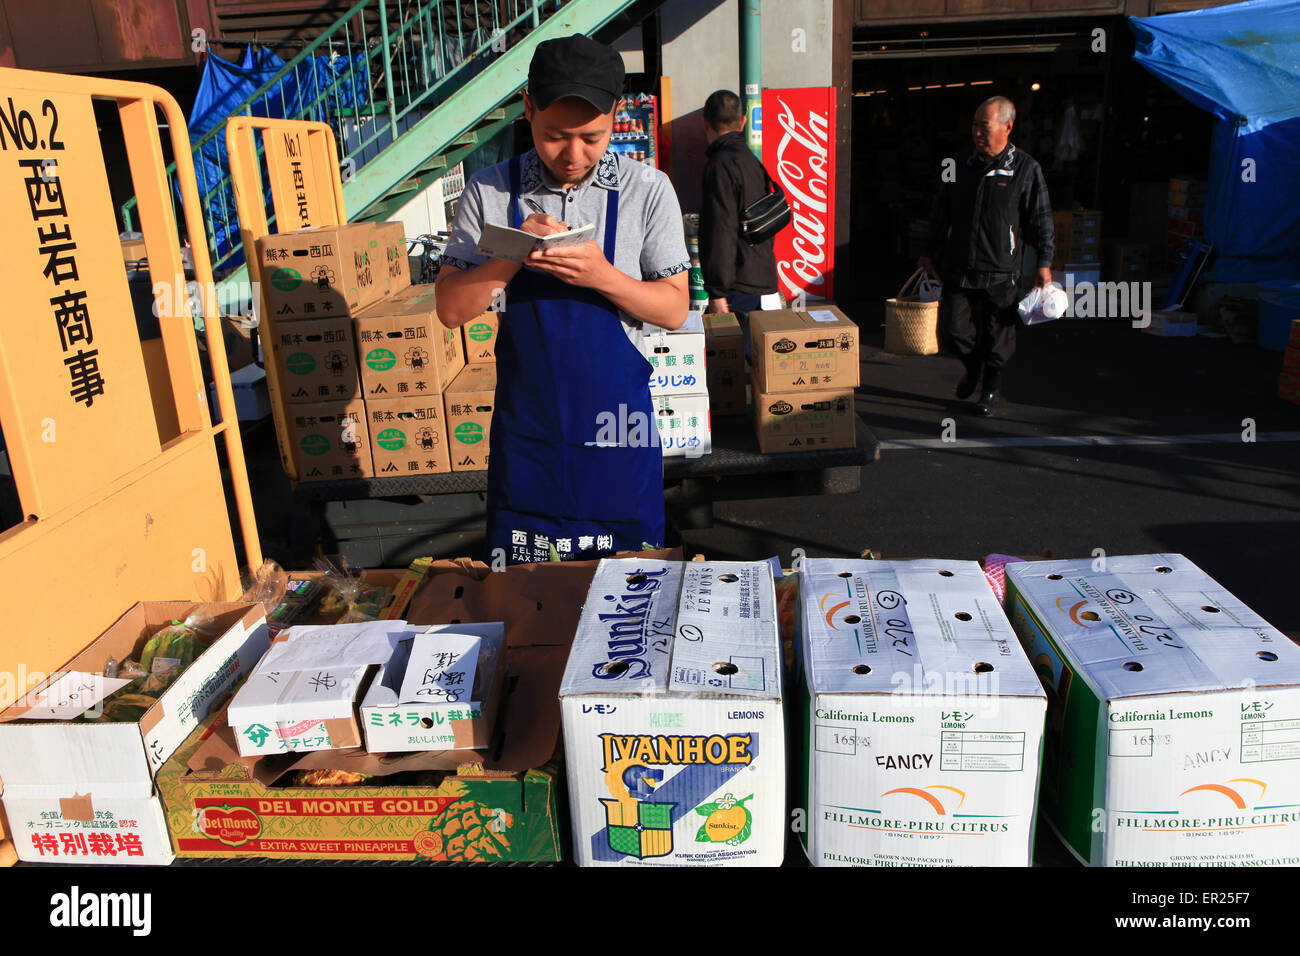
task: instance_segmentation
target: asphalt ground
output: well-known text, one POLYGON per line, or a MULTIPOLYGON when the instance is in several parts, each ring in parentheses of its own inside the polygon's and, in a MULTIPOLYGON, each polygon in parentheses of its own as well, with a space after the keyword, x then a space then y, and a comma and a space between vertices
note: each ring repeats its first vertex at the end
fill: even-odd
POLYGON ((779 556, 788 561, 797 547, 810 557, 855 556, 870 548, 879 558, 936 557, 977 560, 990 553, 1066 558, 1162 552, 1183 553, 1282 631, 1300 632, 1300 603, 1295 598, 1300 559, 1300 408, 1275 397, 1283 354, 1206 337, 1160 338, 1133 329, 1127 321, 1065 320, 1020 330, 1017 351, 1007 370, 1002 403, 993 419, 978 418, 951 394, 962 368, 952 356, 897 356, 884 352, 880 324, 855 316, 862 326, 861 382, 856 408, 883 444, 879 460, 865 467, 857 494, 716 503, 713 529, 684 532, 686 548, 716 559, 779 556))

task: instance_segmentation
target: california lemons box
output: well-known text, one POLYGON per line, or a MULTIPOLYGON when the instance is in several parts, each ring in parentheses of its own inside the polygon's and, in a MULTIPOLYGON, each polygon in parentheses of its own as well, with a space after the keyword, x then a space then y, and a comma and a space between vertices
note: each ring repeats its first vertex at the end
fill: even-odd
POLYGON ((576 862, 582 865, 780 865, 785 832, 785 749, 780 650, 772 571, 768 563, 722 562, 668 562, 635 558, 602 560, 592 580, 560 691, 576 862))
POLYGON ((828 866, 1027 866, 1031 860, 1046 697, 980 567, 973 562, 927 560, 905 561, 805 560, 800 576, 801 699, 793 708, 807 764, 805 847, 813 864, 828 866))
POLYGON ((1043 804, 1046 817, 1074 855, 1087 864, 1115 866, 1300 866, 1300 649, 1181 554, 1154 554, 1068 561, 1037 561, 1007 565, 1007 611, 1049 694, 1048 736, 1044 762, 1043 804))

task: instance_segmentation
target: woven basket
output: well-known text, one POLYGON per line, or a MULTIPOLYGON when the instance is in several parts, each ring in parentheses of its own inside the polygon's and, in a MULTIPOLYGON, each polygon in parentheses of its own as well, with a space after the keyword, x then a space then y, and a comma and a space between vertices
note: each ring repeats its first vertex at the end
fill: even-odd
POLYGON ((888 299, 885 307, 886 323, 885 350, 890 353, 904 355, 930 355, 940 352, 938 333, 939 301, 921 302, 914 292, 924 274, 924 270, 918 269, 904 284, 897 297, 888 299))

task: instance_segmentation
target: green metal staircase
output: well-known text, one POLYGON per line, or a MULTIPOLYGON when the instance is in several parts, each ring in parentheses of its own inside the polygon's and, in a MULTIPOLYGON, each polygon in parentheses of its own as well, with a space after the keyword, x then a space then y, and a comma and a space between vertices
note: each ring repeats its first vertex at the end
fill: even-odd
MULTIPOLYGON (((338 145, 345 203, 351 221, 385 221, 440 176, 522 115, 521 91, 536 44, 578 32, 611 43, 660 5, 658 0, 360 0, 228 115, 269 115, 330 123, 338 145), (343 64, 326 84, 313 80, 314 58, 328 57, 330 65, 343 64), (303 90, 305 81, 311 85, 293 110, 275 109, 277 94, 283 107, 287 84, 303 90)), ((226 197, 233 196, 227 167, 218 183, 199 181, 206 231, 215 273, 226 276, 222 284, 247 285, 246 267, 239 265, 241 247, 217 250, 214 205, 229 223, 235 218, 226 197)), ((226 134, 224 120, 192 144, 196 156, 204 144, 226 134)), ((123 225, 132 229, 134 198, 122 207, 123 225)), ((175 163, 167 168, 174 185, 175 163)))

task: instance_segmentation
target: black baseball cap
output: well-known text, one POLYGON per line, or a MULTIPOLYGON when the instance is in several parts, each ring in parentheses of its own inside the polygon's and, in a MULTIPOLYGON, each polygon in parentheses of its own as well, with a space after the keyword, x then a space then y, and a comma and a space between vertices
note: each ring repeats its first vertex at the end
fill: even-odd
POLYGON ((529 66, 528 89, 536 108, 544 110, 563 97, 577 97, 589 103, 602 113, 609 113, 622 93, 626 71, 621 56, 611 48, 582 34, 544 41, 537 46, 529 66))

